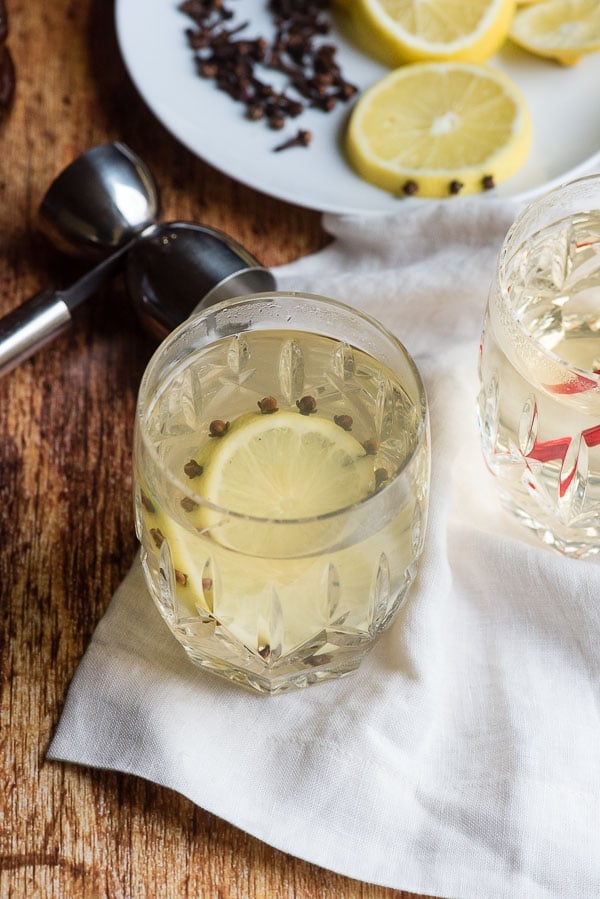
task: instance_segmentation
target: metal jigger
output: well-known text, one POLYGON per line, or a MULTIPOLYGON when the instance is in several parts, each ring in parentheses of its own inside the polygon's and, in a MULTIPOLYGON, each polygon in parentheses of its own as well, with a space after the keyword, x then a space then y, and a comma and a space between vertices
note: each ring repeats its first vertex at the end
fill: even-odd
POLYGON ((42 202, 39 212, 41 227, 60 248, 86 255, 112 254, 66 290, 45 290, 31 298, 0 320, 0 375, 5 374, 69 327, 74 309, 87 299, 114 275, 122 265, 131 240, 154 223, 159 210, 158 193, 151 174, 141 160, 126 147, 118 143, 94 147, 72 162, 53 182, 42 202))
POLYGON ((160 339, 195 310, 230 297, 275 289, 275 278, 248 251, 224 233, 206 226, 183 222, 157 223, 159 200, 157 188, 149 171, 140 158, 122 143, 95 146, 75 160, 54 181, 40 205, 40 223, 43 231, 60 249, 94 257, 111 254, 66 290, 44 290, 0 320, 0 377, 70 326, 73 311, 118 272, 127 261, 127 280, 130 293, 145 327, 160 339))
POLYGON ((143 324, 150 333, 161 339, 193 313, 222 300, 257 292, 272 291, 276 286, 274 275, 266 269, 242 246, 223 232, 203 225, 183 222, 162 223, 150 234, 139 240, 131 250, 127 259, 126 276, 128 290, 143 324))

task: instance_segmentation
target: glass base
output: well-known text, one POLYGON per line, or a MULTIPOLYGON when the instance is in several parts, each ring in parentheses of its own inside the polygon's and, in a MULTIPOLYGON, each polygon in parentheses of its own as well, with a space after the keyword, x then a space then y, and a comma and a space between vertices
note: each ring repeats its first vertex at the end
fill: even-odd
POLYGON ((185 651, 191 662, 205 670, 256 692, 272 695, 306 687, 324 681, 345 676, 356 670, 381 632, 387 629, 403 604, 416 574, 416 564, 406 567, 401 579, 392 586, 387 576, 388 569, 379 562, 373 588, 356 607, 344 605, 345 593, 339 590, 337 579, 326 581, 335 594, 326 591, 316 598, 310 594, 300 617, 287 615, 295 629, 284 629, 286 609, 272 599, 270 606, 252 606, 250 593, 246 606, 238 605, 238 617, 226 614, 228 610, 213 603, 212 609, 184 604, 172 578, 164 578, 162 569, 153 568, 154 557, 142 550, 141 559, 150 593, 166 625, 185 651))
POLYGON ((190 660, 196 665, 211 673, 252 691, 268 695, 274 695, 304 688, 325 681, 345 677, 357 669, 370 646, 359 655, 355 654, 343 657, 312 656, 303 663, 299 662, 295 666, 290 665, 270 671, 267 665, 261 672, 225 664, 220 660, 200 655, 197 650, 183 645, 190 660))
POLYGON ((521 504, 511 495, 501 491, 500 500, 503 508, 524 526, 534 533, 543 544, 567 556, 575 558, 588 558, 600 553, 600 521, 598 527, 575 527, 563 525, 559 522, 547 519, 537 510, 533 510, 521 504))

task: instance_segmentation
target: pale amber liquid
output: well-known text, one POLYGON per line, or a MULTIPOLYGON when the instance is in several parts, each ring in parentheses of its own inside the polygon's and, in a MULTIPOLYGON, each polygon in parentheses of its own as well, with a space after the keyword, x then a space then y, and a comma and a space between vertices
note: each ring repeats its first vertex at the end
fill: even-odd
MULTIPOLYGON (((275 681, 297 670, 339 657, 341 666, 354 667, 376 632, 386 626, 398 609, 413 578, 423 539, 428 474, 428 448, 419 424, 419 411, 400 383, 369 355, 329 338, 299 332, 259 331, 221 340, 186 359, 157 393, 146 424, 154 452, 138 449, 136 464, 138 485, 137 523, 146 569, 161 611, 192 657, 201 664, 220 670, 224 663, 239 667, 260 689, 263 675, 275 681), (384 469, 388 478, 364 504, 316 522, 276 525, 293 535, 290 552, 273 559, 267 530, 262 552, 247 555, 228 543, 228 518, 199 534, 181 505, 183 497, 193 495, 194 483, 183 474, 186 461, 199 455, 213 419, 232 420, 257 407, 258 400, 267 395, 275 395, 281 409, 296 410, 296 401, 306 394, 316 397, 318 415, 328 418, 343 414, 352 416, 352 434, 359 443, 375 437, 380 445, 372 460, 373 470, 384 469), (168 538, 159 547, 155 538, 157 529, 168 538)), ((260 543, 261 523, 247 522, 260 543)))

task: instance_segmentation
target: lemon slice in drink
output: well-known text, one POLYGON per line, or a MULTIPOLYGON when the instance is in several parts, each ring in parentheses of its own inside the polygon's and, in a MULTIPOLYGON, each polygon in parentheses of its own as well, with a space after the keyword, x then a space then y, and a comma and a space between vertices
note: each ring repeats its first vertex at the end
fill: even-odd
MULTIPOLYGON (((351 515, 328 515, 364 499, 375 491, 374 456, 369 455, 357 439, 332 421, 318 416, 283 410, 270 415, 246 414, 233 421, 224 437, 211 439, 194 460, 204 471, 189 480, 197 500, 196 505, 189 494, 163 510, 156 509, 146 523, 160 530, 162 563, 174 581, 179 616, 202 611, 247 647, 271 645, 272 615, 281 616, 281 649, 285 652, 316 634, 324 624, 323 596, 324 580, 331 576, 325 551, 344 543, 342 539, 363 525, 366 512, 359 508, 351 515), (238 512, 241 518, 219 511, 218 507, 238 512), (202 499, 215 505, 207 508, 202 499)), ((343 566, 346 613, 362 617, 380 553, 398 550, 398 537, 387 532, 346 548, 336 555, 337 564, 343 566)))
POLYGON ((553 58, 565 65, 575 64, 584 55, 600 50, 600 3, 596 0, 545 0, 545 2, 521 10, 516 14, 510 32, 511 39, 526 50, 537 55, 553 58))
POLYGON ((502 44, 508 33, 515 9, 515 0, 472 0, 468 4, 461 0, 355 0, 352 10, 356 25, 365 27, 376 40, 391 61, 400 64, 407 62, 438 60, 481 62, 489 58, 502 44))
POLYGON ((235 420, 222 438, 212 439, 200 458, 204 473, 194 483, 194 489, 207 502, 236 514, 232 517, 201 504, 190 513, 189 523, 197 528, 210 530, 212 538, 244 554, 287 556, 301 551, 304 538, 310 543, 318 541, 333 523, 326 521, 302 523, 355 504, 371 494, 375 487, 373 460, 353 435, 329 420, 317 415, 303 415, 298 412, 281 410, 273 414, 247 413, 235 420), (249 516, 255 521, 248 521, 235 516, 249 516))
POLYGON ((453 193, 475 193, 494 186, 514 174, 525 160, 531 143, 531 122, 526 103, 519 89, 508 76, 491 68, 463 63, 418 63, 399 68, 383 78, 363 94, 353 109, 346 137, 346 149, 351 164, 364 179, 388 191, 426 197, 443 197, 453 193))
POLYGON ((280 411, 272 415, 253 413, 240 416, 232 425, 224 437, 212 442, 210 455, 206 461, 202 487, 203 496, 211 503, 240 514, 282 520, 317 516, 340 509, 364 498, 372 488, 373 471, 364 449, 354 436, 329 420, 317 415, 305 415, 291 411, 280 411))

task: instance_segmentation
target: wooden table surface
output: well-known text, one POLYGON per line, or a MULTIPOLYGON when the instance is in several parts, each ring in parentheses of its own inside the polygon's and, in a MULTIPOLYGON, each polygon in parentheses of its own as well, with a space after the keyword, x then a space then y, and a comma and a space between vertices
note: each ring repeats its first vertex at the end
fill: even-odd
MULTIPOLYGON (((77 316, 75 328, 0 381, 0 607, 1 771, 0 794, 0 897, 86 897, 241 897, 336 897, 370 899, 409 895, 347 879, 274 850, 170 791, 130 776, 44 761, 45 751, 59 717, 67 688, 94 629, 136 554, 131 498, 131 450, 135 397, 141 374, 155 345, 140 329, 118 280, 77 316)), ((152 118, 129 81, 117 49, 111 0, 56 0, 52 3, 7 0, 10 48, 17 73, 17 89, 11 113, 0 121, 0 314, 8 311, 44 286, 68 286, 84 269, 83 263, 60 255, 36 230, 36 210, 53 177, 78 154, 94 144, 120 139, 139 152, 153 171, 161 191, 164 217, 202 221, 228 231, 270 266, 316 251, 327 242, 317 214, 265 197, 230 180, 187 152, 152 118)))

